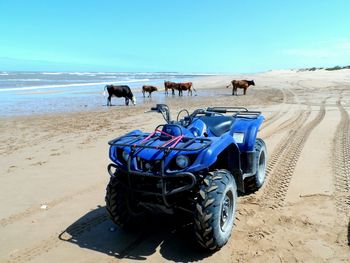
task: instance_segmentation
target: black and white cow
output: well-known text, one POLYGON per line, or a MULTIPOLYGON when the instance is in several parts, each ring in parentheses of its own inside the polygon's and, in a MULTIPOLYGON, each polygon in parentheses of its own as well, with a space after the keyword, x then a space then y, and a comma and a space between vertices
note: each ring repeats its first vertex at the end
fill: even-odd
POLYGON ((128 107, 129 103, 129 100, 131 100, 134 106, 135 104, 136 106, 136 99, 131 91, 130 87, 126 85, 106 85, 104 89, 105 90, 107 89, 109 95, 107 99, 107 106, 112 106, 111 104, 111 100, 112 96, 119 97, 124 97, 125 99, 125 103, 128 107))

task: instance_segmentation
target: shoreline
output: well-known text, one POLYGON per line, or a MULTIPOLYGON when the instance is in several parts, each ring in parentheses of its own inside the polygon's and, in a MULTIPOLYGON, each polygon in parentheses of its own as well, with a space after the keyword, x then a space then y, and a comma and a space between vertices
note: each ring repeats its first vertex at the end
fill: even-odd
MULTIPOLYGON (((33 90, 29 87, 25 88, 28 92, 19 92, 14 90, 9 93, 5 92, 0 92, 0 101, 2 101, 2 111, 0 114, 0 118, 5 118, 13 116, 27 116, 39 114, 40 115, 62 113, 92 111, 104 106, 107 96, 102 97, 103 87, 99 85, 90 87, 85 89, 81 84, 68 84, 75 86, 62 88, 42 88, 36 87, 33 90)), ((220 89, 221 94, 230 94, 229 90, 223 90, 230 82, 233 79, 256 79, 257 83, 256 89, 268 87, 275 84, 266 82, 269 77, 283 81, 283 78, 299 77, 315 79, 319 78, 320 81, 325 76, 337 77, 342 78, 346 81, 350 81, 350 69, 342 69, 344 70, 332 71, 319 70, 317 71, 303 71, 281 70, 271 71, 255 74, 223 75, 212 75, 204 77, 195 77, 192 79, 184 79, 181 81, 193 81, 193 86, 198 92, 198 96, 216 96, 215 90, 220 89)), ((141 83, 159 86, 159 91, 153 93, 152 96, 155 103, 163 103, 169 100, 171 96, 164 96, 164 87, 162 81, 158 80, 140 83, 130 87, 135 94, 139 105, 148 101, 142 97, 141 89, 141 83)), ((114 98, 112 100, 113 105, 124 106, 124 98, 114 98)), ((184 97, 186 96, 186 92, 184 92, 184 97)))
MULTIPOLYGON (((90 110, 95 110, 103 105, 108 97, 100 95, 104 93, 104 85, 98 84, 84 84, 65 84, 64 87, 57 87, 58 85, 51 85, 47 87, 43 86, 14 88, 3 89, 3 92, 0 92, 0 101, 2 105, 1 117, 22 116, 20 115, 26 116, 34 114, 46 114, 51 112, 56 113, 74 112, 85 111, 87 107, 90 110)), ((135 80, 103 82, 106 83, 120 83, 128 84, 141 103, 143 98, 141 91, 142 84, 150 84, 158 86, 160 91, 153 93, 153 97, 157 98, 161 101, 166 99, 162 94, 164 91, 163 80, 156 79, 147 81, 134 79, 135 80)), ((124 104, 124 98, 113 98, 114 104, 120 105, 124 104)), ((200 77, 192 77, 194 78, 182 79, 174 79, 177 81, 183 81, 187 80, 196 81, 200 77)))

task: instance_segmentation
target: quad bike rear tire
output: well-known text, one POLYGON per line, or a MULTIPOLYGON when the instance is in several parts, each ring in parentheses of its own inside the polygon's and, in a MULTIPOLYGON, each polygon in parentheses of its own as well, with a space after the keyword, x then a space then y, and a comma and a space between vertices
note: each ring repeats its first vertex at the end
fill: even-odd
POLYGON ((219 249, 226 244, 230 237, 235 217, 237 198, 237 187, 233 176, 228 170, 216 170, 205 175, 203 182, 200 186, 200 189, 197 195, 194 216, 194 229, 197 241, 203 248, 214 251, 219 249))
POLYGON ((252 176, 245 179, 245 191, 249 193, 255 192, 256 191, 260 188, 261 188, 264 183, 266 176, 267 151, 265 143, 262 139, 258 138, 257 137, 254 148, 256 153, 256 174, 252 176))
POLYGON ((108 185, 107 185, 105 201, 106 203, 106 209, 109 216, 112 221, 119 226, 123 228, 130 226, 133 224, 144 215, 143 210, 137 209, 136 204, 132 197, 130 193, 122 184, 116 177, 111 177, 108 185))

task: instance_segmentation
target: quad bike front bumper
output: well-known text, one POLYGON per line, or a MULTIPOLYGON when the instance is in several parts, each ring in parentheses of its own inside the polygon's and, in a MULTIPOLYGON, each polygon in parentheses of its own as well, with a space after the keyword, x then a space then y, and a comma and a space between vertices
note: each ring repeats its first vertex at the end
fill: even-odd
POLYGON ((109 175, 118 179, 118 177, 125 179, 120 181, 129 191, 141 193, 147 195, 151 195, 161 197, 163 202, 166 207, 170 207, 172 206, 169 202, 168 197, 177 194, 182 193, 191 189, 196 185, 197 179, 193 173, 187 172, 182 172, 167 174, 164 171, 163 160, 161 167, 160 172, 156 174, 155 173, 140 171, 135 171, 130 169, 130 162, 129 160, 127 170, 117 166, 113 163, 110 163, 107 168, 109 175), (141 182, 148 182, 148 185, 153 182, 153 187, 144 187, 141 182))

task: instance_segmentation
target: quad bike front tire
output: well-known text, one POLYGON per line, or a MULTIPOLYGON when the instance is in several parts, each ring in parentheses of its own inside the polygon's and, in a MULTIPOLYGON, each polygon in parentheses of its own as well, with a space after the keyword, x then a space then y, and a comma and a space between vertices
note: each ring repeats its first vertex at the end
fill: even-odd
POLYGON ((200 186, 200 189, 197 195, 194 216, 194 229, 197 241, 202 247, 213 251, 219 249, 226 244, 230 237, 235 217, 237 198, 237 187, 233 176, 228 170, 216 170, 205 175, 203 182, 200 186))
POLYGON ((106 203, 106 209, 109 216, 112 221, 117 225, 123 228, 130 226, 135 223, 145 214, 142 210, 136 208, 135 201, 133 201, 132 197, 129 192, 116 177, 111 177, 108 185, 107 185, 105 201, 106 203))
POLYGON ((245 191, 249 193, 251 193, 257 191, 264 183, 266 176, 267 151, 265 143, 262 139, 258 138, 257 137, 254 148, 256 153, 255 159, 256 157, 256 174, 252 176, 245 179, 245 191))

